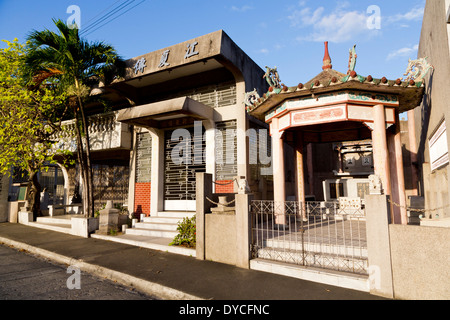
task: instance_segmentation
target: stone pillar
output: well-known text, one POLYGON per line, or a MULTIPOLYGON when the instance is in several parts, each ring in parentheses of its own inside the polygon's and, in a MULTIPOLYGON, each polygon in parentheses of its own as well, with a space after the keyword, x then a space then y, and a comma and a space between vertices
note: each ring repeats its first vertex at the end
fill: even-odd
POLYGON ((215 172, 215 167, 216 163, 215 154, 215 147, 216 141, 215 143, 216 135, 215 122, 212 120, 203 120, 202 123, 205 130, 204 136, 205 142, 205 152, 204 150, 205 160, 206 172, 211 173, 214 178, 215 172))
POLYGON ((112 201, 107 201, 107 203, 104 210, 100 210, 99 223, 99 228, 98 233, 101 234, 108 234, 112 231, 118 231, 119 213, 121 212, 117 209, 113 208, 113 206, 112 201))
POLYGON ((373 148, 374 166, 375 174, 379 176, 381 180, 382 184, 383 193, 389 195, 391 194, 391 189, 389 161, 389 153, 387 144, 386 133, 385 111, 383 105, 380 104, 373 106, 374 125, 374 129, 372 132, 372 140, 373 148))
POLYGON ((205 260, 205 214, 211 210, 211 203, 205 197, 212 198, 212 174, 206 173, 196 173, 196 258, 200 260, 205 260))
POLYGON ((135 209, 136 185, 135 187, 136 179, 136 174, 137 142, 137 137, 138 131, 134 129, 132 144, 133 148, 130 152, 129 166, 128 195, 127 208, 131 219, 135 211, 135 209))
POLYGON ((396 112, 396 125, 394 138, 395 158, 397 174, 397 182, 398 198, 400 206, 399 210, 400 212, 400 220, 396 222, 406 225, 408 220, 406 207, 407 203, 406 199, 405 186, 404 172, 403 159, 402 149, 401 134, 400 121, 398 112, 396 112))
POLYGON ((250 269, 250 261, 251 257, 250 253, 251 233, 251 225, 249 209, 251 198, 250 194, 236 194, 235 197, 236 223, 236 249, 237 253, 236 258, 236 266, 243 268, 250 269))
POLYGON ((272 147, 273 178, 274 184, 274 188, 275 214, 275 223, 278 225, 285 225, 286 220, 284 214, 285 190, 285 180, 284 157, 284 142, 282 138, 282 132, 279 131, 278 118, 274 118, 271 123, 272 147))
POLYGON ((417 196, 418 194, 418 181, 417 158, 417 143, 416 138, 415 125, 414 110, 410 110, 407 112, 408 122, 408 130, 410 150, 411 172, 412 191, 411 194, 417 196))
POLYGON ((25 201, 24 206, 20 208, 20 210, 18 213, 18 223, 27 225, 31 222, 33 222, 33 212, 29 210, 31 209, 29 205, 28 201, 25 201))
MULTIPOLYGON (((237 169, 237 175, 240 176, 247 177, 248 157, 248 140, 246 135, 247 125, 247 114, 244 108, 237 108, 235 113, 236 119, 236 124, 237 130, 236 135, 237 155, 236 153, 237 169)), ((237 78, 235 73, 236 85, 236 96, 240 98, 237 99, 236 105, 243 105, 243 98, 245 95, 246 90, 245 85, 245 80, 238 74, 237 78), (239 102, 240 99, 242 102, 239 102)))
POLYGON ((296 185, 297 201, 299 201, 303 218, 304 220, 306 217, 305 193, 305 181, 304 177, 305 173, 304 162, 304 151, 303 136, 303 132, 299 131, 298 130, 295 141, 296 168, 296 185))
POLYGON ((366 208, 366 229, 367 241, 369 282, 370 288, 370 293, 389 298, 393 298, 394 296, 392 272, 391 255, 389 232, 389 226, 390 206, 388 202, 389 195, 374 195, 370 194, 365 196, 366 208))
POLYGON ((71 218, 71 234, 77 236, 88 238, 90 233, 94 232, 95 231, 99 228, 99 220, 98 218, 88 217, 83 216, 79 215, 80 216, 75 216, 71 218))
POLYGON ((400 219, 400 207, 397 205, 400 203, 399 199, 398 176, 396 157, 395 142, 395 134, 389 131, 388 131, 387 135, 389 155, 389 159, 391 160, 389 168, 390 169, 391 183, 391 191, 390 198, 392 202, 391 213, 391 223, 399 223, 400 219))
POLYGON ((393 132, 388 132, 388 144, 390 164, 391 184, 391 198, 394 203, 392 209, 392 223, 401 224, 407 224, 406 196, 405 189, 404 170, 403 163, 402 148, 400 122, 398 112, 396 112, 396 124, 393 132))
POLYGON ((297 197, 297 201, 304 203, 305 201, 305 190, 304 167, 304 153, 303 138, 303 134, 300 130, 297 134, 295 141, 296 166, 296 179, 297 197))
POLYGON ((151 134, 152 140, 152 153, 151 176, 150 215, 157 216, 159 211, 160 212, 164 210, 164 174, 165 170, 164 145, 164 131, 159 129, 151 128, 147 128, 151 134))

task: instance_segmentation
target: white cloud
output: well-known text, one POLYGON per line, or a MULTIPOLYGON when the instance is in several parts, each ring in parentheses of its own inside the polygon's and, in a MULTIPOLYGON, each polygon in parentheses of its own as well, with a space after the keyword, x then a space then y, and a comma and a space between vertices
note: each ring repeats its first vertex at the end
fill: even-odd
POLYGON ((287 18, 292 28, 299 28, 308 30, 296 39, 300 41, 328 41, 337 43, 346 42, 354 39, 359 36, 371 37, 380 34, 384 28, 391 24, 396 23, 402 28, 407 28, 409 22, 416 22, 422 19, 424 11, 424 6, 416 6, 405 13, 401 13, 389 16, 381 9, 382 18, 380 28, 372 28, 369 26, 371 15, 365 11, 349 10, 351 7, 348 1, 338 1, 336 7, 328 14, 323 6, 314 9, 306 6, 306 1, 301 1, 296 9, 292 9, 290 14, 287 18))
POLYGON ((391 16, 387 16, 386 19, 386 23, 391 23, 405 21, 418 21, 422 20, 424 13, 424 8, 425 7, 421 6, 419 7, 415 7, 411 9, 411 10, 404 14, 398 14, 391 16))
POLYGON ((246 5, 244 5, 240 7, 232 6, 231 9, 232 11, 241 12, 245 12, 249 10, 253 9, 253 7, 246 5))
POLYGON ((301 10, 296 10, 287 18, 291 21, 291 26, 295 27, 296 26, 306 26, 315 24, 320 18, 324 10, 323 6, 318 8, 311 15, 311 10, 310 8, 306 8, 301 10))
POLYGON ((393 51, 390 53, 388 55, 386 59, 386 60, 390 60, 394 59, 398 57, 410 57, 413 55, 417 55, 416 51, 417 52, 419 45, 417 44, 412 47, 406 47, 393 51))
POLYGON ((295 10, 288 18, 290 21, 292 27, 312 27, 312 32, 306 35, 297 37, 298 40, 303 41, 316 41, 345 42, 353 39, 358 35, 370 31, 367 27, 367 17, 365 12, 351 11, 347 11, 343 10, 348 6, 342 3, 331 14, 324 14, 325 10, 325 7, 320 7, 312 11, 311 8, 306 8, 299 10, 295 10))

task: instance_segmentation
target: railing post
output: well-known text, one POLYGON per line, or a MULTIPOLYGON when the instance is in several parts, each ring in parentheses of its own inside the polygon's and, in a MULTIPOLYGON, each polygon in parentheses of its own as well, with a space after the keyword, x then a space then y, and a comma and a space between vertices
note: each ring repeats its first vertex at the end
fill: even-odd
POLYGON ((210 211, 211 203, 205 197, 212 198, 212 174, 204 173, 196 173, 196 258, 200 260, 205 260, 205 213, 210 211))
POLYGON ((236 243, 237 251, 236 264, 238 267, 245 268, 250 268, 250 264, 251 254, 250 250, 251 238, 251 215, 249 211, 249 207, 251 200, 251 195, 247 194, 236 194, 235 197, 236 223, 236 238, 237 236, 236 243))
POLYGON ((384 195, 365 195, 366 207, 366 232, 367 236, 368 268, 370 289, 370 293, 390 298, 394 298, 391 257, 391 251, 389 237, 389 228, 390 206, 388 200, 390 196, 384 195))

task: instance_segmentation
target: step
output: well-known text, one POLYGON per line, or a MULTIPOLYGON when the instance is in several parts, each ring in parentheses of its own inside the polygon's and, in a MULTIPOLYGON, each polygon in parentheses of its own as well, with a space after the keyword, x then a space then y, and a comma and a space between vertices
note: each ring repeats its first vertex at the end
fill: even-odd
POLYGON ((172 231, 176 231, 178 226, 176 223, 153 222, 140 222, 135 224, 135 228, 142 229, 150 229, 159 230, 172 231))
POLYGON ((65 218, 47 217, 37 217, 36 220, 37 223, 40 223, 52 225, 67 225, 71 226, 71 218, 65 218))
POLYGON ((31 222, 30 221, 29 226, 58 232, 67 233, 71 234, 71 225, 63 224, 51 224, 35 222, 31 222))
POLYGON ((274 248, 263 248, 257 250, 257 258, 288 263, 298 264, 302 264, 304 258, 307 266, 319 267, 327 269, 360 273, 361 274, 368 274, 368 259, 364 257, 353 256, 346 256, 334 254, 330 254, 307 251, 303 254, 302 251, 284 249, 274 248))
POLYGON ((301 251, 303 250, 315 252, 319 252, 327 254, 337 254, 347 256, 360 256, 366 258, 368 257, 367 247, 361 246, 353 246, 351 245, 323 243, 308 241, 300 242, 302 241, 295 241, 275 239, 270 239, 262 241, 263 247, 267 247, 281 249, 285 249, 297 251, 301 251))
POLYGON ((125 234, 132 235, 137 235, 153 237, 160 237, 173 239, 178 233, 177 229, 178 227, 178 223, 183 220, 183 218, 187 217, 192 218, 195 214, 195 212, 167 211, 163 211, 165 212, 160 212, 155 216, 144 217, 142 222, 137 222, 133 228, 126 229, 125 234))
POLYGON ((160 230, 144 228, 127 228, 125 232, 125 234, 130 235, 138 235, 152 237, 170 238, 172 239, 179 233, 176 231, 160 230))
POLYGON ((158 212, 156 216, 159 217, 170 217, 181 218, 187 217, 191 218, 197 213, 194 211, 161 211, 163 212, 158 212))
POLYGON ((112 241, 150 249, 173 253, 180 254, 192 257, 196 257, 196 250, 192 248, 188 248, 181 246, 173 246, 169 245, 173 240, 173 238, 168 238, 148 237, 137 235, 124 234, 115 236, 94 234, 90 237, 94 238, 112 241))
POLYGON ((149 217, 144 217, 143 222, 146 223, 164 223, 173 224, 177 225, 180 220, 181 222, 183 218, 181 217, 173 217, 155 216, 151 216, 149 217))
POLYGON ((252 259, 250 262, 250 269, 272 273, 304 280, 351 289, 366 292, 370 292, 370 285, 368 275, 354 274, 346 272, 341 272, 333 270, 327 270, 320 268, 310 267, 306 267, 275 261, 270 261, 262 259, 252 259))

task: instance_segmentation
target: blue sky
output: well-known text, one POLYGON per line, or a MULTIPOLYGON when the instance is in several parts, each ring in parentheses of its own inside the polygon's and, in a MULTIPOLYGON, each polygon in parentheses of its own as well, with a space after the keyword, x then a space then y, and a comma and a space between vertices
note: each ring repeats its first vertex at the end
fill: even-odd
POLYGON ((242 1, 228 0, 194 0, 188 1, 136 0, 105 22, 111 21, 97 30, 85 29, 103 15, 127 0, 61 0, 57 1, 43 0, 0 0, 0 39, 11 40, 16 37, 23 43, 31 30, 53 29, 52 17, 66 21, 72 13, 66 13, 70 4, 79 6, 81 13, 81 30, 85 32, 87 41, 104 41, 114 46, 123 58, 129 58, 166 47, 215 31, 222 29, 262 68, 266 66, 277 67, 282 82, 289 86, 305 83, 321 71, 324 48, 323 41, 329 41, 329 49, 334 70, 347 73, 348 51, 355 43, 358 56, 356 71, 363 76, 371 75, 376 78, 396 79, 403 76, 409 58, 416 58, 425 0, 300 0, 286 1, 246 0, 242 1), (380 25, 375 24, 375 16, 380 13, 380 25), (132 9, 120 16, 126 9, 132 9))

